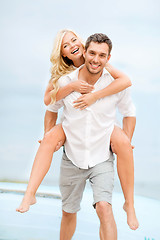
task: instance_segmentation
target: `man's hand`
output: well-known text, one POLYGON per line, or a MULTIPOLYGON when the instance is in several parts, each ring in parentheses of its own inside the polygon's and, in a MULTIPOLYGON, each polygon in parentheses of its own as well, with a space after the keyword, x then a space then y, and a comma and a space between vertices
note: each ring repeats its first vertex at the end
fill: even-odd
MULTIPOLYGON (((116 149, 115 150, 114 145, 115 144, 111 143, 111 149, 113 153, 117 154, 116 149)), ((132 145, 131 146, 133 150, 134 148, 136 147, 132 145)))
MULTIPOLYGON (((63 145, 63 141, 62 141, 58 142, 58 143, 55 149, 55 152, 59 150, 63 145)), ((41 145, 42 140, 38 140, 38 141, 41 145)))
POLYGON ((63 141, 62 141, 58 142, 58 143, 55 149, 55 152, 59 150, 63 145, 63 141))
MULTIPOLYGON (((54 112, 46 111, 44 121, 44 135, 48 132, 54 127, 56 123, 57 117, 58 114, 54 112)), ((41 138, 40 140, 37 141, 41 144, 42 140, 41 138)))
POLYGON ((117 154, 117 153, 114 147, 113 143, 110 144, 112 152, 116 154, 117 154))

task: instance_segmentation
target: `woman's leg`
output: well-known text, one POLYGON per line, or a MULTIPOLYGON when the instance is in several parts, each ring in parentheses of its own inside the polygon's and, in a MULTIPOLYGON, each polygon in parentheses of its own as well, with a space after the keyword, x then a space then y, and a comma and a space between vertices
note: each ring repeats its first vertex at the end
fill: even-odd
POLYGON ((139 225, 138 221, 136 217, 134 206, 134 169, 133 150, 130 141, 126 134, 123 131, 123 130, 116 126, 115 126, 111 136, 111 142, 117 155, 117 170, 120 181, 124 196, 125 200, 124 206, 123 207, 127 214, 127 222, 131 229, 135 230, 137 229, 139 225))
POLYGON ((57 145, 59 141, 65 141, 65 135, 61 124, 54 126, 49 132, 48 131, 45 135, 39 147, 33 163, 32 169, 28 185, 23 199, 20 206, 15 210, 22 213, 28 211, 31 204, 37 203, 36 202, 36 200, 35 195, 38 188, 48 171, 50 167, 52 160, 53 154, 57 145))

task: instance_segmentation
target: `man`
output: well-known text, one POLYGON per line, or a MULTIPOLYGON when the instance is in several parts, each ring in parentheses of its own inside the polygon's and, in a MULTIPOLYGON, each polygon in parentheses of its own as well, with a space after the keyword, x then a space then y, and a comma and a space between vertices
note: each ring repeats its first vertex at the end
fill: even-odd
MULTIPOLYGON (((113 160, 113 156, 109 150, 110 144, 110 137, 114 127, 116 111, 116 105, 124 116, 125 114, 125 122, 131 117, 135 116, 135 109, 129 95, 128 90, 124 90, 123 92, 101 99, 90 106, 83 110, 76 109, 73 107, 73 103, 81 94, 77 92, 73 92, 64 99, 55 104, 48 107, 49 111, 57 112, 60 107, 64 106, 62 125, 66 136, 65 149, 61 165, 60 182, 60 187, 62 198, 62 207, 63 211, 61 224, 60 239, 63 240, 70 240, 75 232, 76 224, 76 214, 80 209, 80 204, 87 179, 89 179, 93 190, 94 200, 93 205, 95 208, 100 221, 100 240, 117 240, 117 231, 112 209, 112 197, 114 173, 113 160)), ((94 34, 89 37, 86 42, 84 54, 85 60, 85 64, 70 74, 64 76, 59 79, 59 87, 70 82, 78 79, 82 79, 95 87, 95 91, 102 89, 111 83, 112 79, 108 73, 104 68, 110 57, 110 52, 112 48, 112 42, 105 34, 94 34)), ((134 128, 132 127, 129 120, 127 126, 128 128, 134 128)))

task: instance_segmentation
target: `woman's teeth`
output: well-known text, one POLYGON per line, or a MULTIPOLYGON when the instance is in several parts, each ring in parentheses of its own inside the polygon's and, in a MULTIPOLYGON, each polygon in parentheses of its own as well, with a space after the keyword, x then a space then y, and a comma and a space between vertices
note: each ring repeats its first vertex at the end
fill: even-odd
POLYGON ((72 52, 70 53, 74 54, 75 53, 80 49, 78 48, 76 49, 72 52))

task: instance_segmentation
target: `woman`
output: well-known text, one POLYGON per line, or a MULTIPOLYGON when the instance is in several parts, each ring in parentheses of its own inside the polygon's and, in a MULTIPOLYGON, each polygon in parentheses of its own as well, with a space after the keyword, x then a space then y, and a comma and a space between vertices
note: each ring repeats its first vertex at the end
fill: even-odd
MULTIPOLYGON (((57 36, 51 57, 51 61, 53 64, 51 71, 52 75, 51 79, 46 91, 44 100, 46 105, 52 103, 65 97, 73 91, 77 91, 81 93, 89 93, 84 95, 83 95, 76 101, 75 107, 78 108, 83 109, 92 104, 97 100, 106 96, 114 94, 130 86, 130 81, 126 76, 109 65, 105 66, 115 80, 107 87, 99 91, 92 93, 93 87, 82 80, 71 83, 59 89, 58 86, 58 79, 65 74, 70 72, 84 63, 83 52, 83 45, 75 33, 69 30, 62 30, 57 36)), ((128 136, 119 128, 116 125, 111 136, 111 143, 112 149, 117 155, 117 167, 120 180, 125 199, 124 209, 127 214, 127 221, 131 229, 138 229, 138 222, 135 214, 134 205, 134 177, 133 154, 132 147, 130 143, 132 136, 128 136)), ((41 143, 35 158, 30 178, 26 192, 21 204, 17 211, 22 212, 28 211, 30 205, 36 203, 35 194, 40 184, 47 172, 50 166, 52 160, 52 156, 59 142, 65 143, 65 136, 61 124, 56 126, 46 133, 41 143)), ((52 117, 56 118, 56 114, 52 117)))

